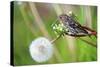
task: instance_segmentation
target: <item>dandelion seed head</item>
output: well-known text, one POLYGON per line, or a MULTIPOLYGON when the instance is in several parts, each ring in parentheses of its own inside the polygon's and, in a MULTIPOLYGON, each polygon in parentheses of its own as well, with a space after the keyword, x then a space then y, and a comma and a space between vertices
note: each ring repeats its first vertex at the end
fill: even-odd
POLYGON ((30 54, 33 60, 35 60, 37 62, 44 62, 48 60, 52 57, 53 53, 53 46, 48 39, 44 38, 45 37, 41 37, 39 38, 35 39, 37 40, 32 41, 32 43, 31 43, 29 48, 30 54))

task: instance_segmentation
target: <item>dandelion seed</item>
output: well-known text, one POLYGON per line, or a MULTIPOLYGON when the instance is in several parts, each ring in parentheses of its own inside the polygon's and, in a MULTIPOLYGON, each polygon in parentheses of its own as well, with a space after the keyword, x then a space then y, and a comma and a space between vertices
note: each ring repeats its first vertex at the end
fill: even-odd
POLYGON ((32 43, 31 43, 29 48, 30 54, 33 60, 35 60, 35 61, 40 63, 41 62, 45 62, 51 58, 53 54, 53 46, 49 40, 43 37, 39 37, 41 38, 37 38, 36 40, 32 41, 32 43))

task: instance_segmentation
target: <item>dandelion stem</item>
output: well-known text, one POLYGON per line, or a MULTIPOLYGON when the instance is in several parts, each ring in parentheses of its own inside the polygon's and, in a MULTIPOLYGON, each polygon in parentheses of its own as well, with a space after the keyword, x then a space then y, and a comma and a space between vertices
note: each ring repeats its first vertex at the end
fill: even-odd
MULTIPOLYGON (((92 46, 97 48, 97 45, 93 43, 86 40, 79 37, 78 36, 79 39, 91 45, 92 46)), ((61 33, 59 36, 51 41, 51 43, 53 43, 59 39, 62 35, 61 33)))
POLYGON ((57 40, 63 35, 61 33, 59 36, 51 41, 51 43, 53 43, 57 40))

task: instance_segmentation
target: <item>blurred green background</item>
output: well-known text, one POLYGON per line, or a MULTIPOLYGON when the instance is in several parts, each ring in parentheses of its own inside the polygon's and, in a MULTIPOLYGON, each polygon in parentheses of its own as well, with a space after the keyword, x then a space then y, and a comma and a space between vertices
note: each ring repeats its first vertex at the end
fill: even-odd
MULTIPOLYGON (((33 40, 34 40, 39 37, 45 37, 51 40, 57 37, 51 27, 51 25, 58 17, 61 13, 66 13, 66 14, 70 11, 71 11, 77 16, 77 20, 80 24, 91 28, 97 31, 97 8, 96 6, 80 5, 71 5, 63 4, 47 3, 43 3, 35 2, 37 3, 16 1, 14 3, 14 15, 13 13, 14 20, 13 24, 14 28, 13 27, 14 39, 14 65, 21 65, 44 64, 50 64, 61 63, 78 62, 96 61, 97 59, 97 48, 96 48, 81 40, 77 38, 66 36, 59 39, 54 43, 55 49, 54 55, 51 59, 46 62, 42 63, 38 63, 33 60, 30 55, 29 50, 29 46, 33 40)), ((81 37, 96 44, 97 42, 97 38, 95 36, 91 36, 91 38, 88 37, 90 36, 85 36, 87 37, 81 37)))

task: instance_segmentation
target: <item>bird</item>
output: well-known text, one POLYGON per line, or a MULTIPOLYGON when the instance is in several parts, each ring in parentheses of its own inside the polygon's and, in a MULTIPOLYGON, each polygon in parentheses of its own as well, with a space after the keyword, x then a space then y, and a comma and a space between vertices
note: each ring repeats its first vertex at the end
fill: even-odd
POLYGON ((73 17, 66 14, 61 14, 58 18, 62 23, 65 29, 66 29, 64 33, 71 36, 75 36, 76 37, 77 36, 78 37, 90 35, 96 35, 98 33, 93 30, 87 27, 83 26, 80 24, 79 23, 79 22, 74 19, 73 18, 73 17), (66 32, 66 30, 67 30, 67 31, 66 32))

